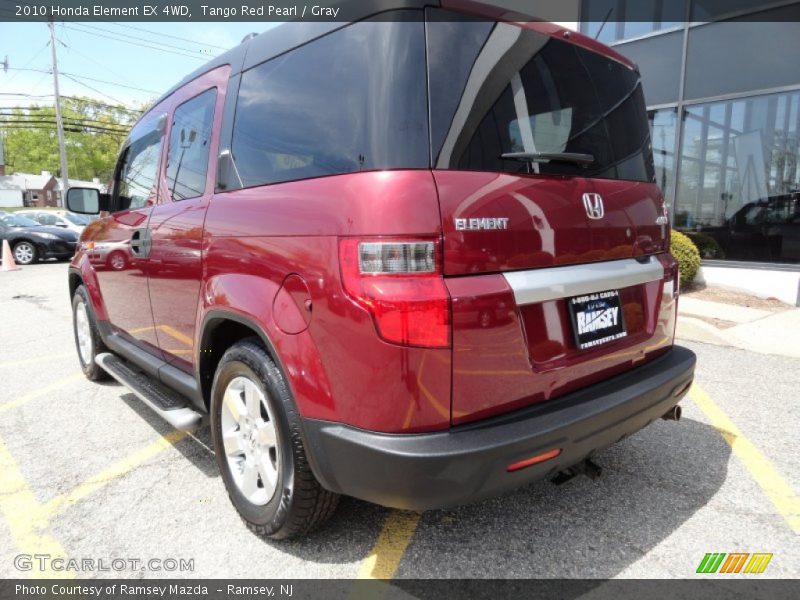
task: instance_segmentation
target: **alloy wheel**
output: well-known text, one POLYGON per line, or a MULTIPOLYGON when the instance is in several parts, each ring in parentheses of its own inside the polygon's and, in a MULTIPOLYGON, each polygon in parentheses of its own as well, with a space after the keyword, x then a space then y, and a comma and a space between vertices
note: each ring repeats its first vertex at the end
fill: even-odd
POLYGON ((16 262, 22 264, 29 264, 33 261, 35 254, 35 250, 31 244, 27 242, 21 242, 14 247, 14 257, 16 262))
POLYGON ((82 362, 89 365, 93 359, 93 345, 90 321, 85 303, 81 301, 77 305, 75 313, 75 326, 78 348, 82 362))
POLYGON ((265 505, 271 500, 277 487, 280 465, 280 454, 275 423, 264 393, 256 383, 244 376, 237 376, 229 382, 224 393, 221 411, 221 430, 225 456, 235 485, 248 501, 256 505, 265 505))

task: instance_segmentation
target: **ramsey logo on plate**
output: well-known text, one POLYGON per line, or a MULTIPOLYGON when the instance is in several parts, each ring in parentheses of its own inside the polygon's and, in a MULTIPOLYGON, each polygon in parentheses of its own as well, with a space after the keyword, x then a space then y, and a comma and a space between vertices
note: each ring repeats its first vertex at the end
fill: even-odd
POLYGON ((576 344, 580 350, 589 348, 624 337, 626 333, 619 295, 619 291, 613 290, 574 297, 569 300, 569 311, 571 316, 576 344))

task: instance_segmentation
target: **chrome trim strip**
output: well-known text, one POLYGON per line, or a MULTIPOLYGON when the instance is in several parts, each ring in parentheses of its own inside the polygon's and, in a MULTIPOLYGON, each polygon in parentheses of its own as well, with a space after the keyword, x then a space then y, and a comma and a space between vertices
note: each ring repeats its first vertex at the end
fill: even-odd
POLYGON ((524 305, 614 289, 618 289, 663 279, 665 269, 655 257, 650 257, 646 262, 640 262, 635 259, 625 259, 605 262, 537 269, 524 271, 507 272, 503 275, 513 292, 517 305, 524 305))

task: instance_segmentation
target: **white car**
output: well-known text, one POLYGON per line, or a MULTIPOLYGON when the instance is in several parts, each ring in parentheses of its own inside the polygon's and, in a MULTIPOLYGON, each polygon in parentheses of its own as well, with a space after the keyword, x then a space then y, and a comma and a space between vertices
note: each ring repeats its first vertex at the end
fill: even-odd
POLYGON ((87 216, 63 210, 41 210, 31 209, 29 210, 17 211, 17 214, 24 216, 37 222, 42 225, 61 227, 76 232, 79 236, 85 227, 92 220, 87 216))

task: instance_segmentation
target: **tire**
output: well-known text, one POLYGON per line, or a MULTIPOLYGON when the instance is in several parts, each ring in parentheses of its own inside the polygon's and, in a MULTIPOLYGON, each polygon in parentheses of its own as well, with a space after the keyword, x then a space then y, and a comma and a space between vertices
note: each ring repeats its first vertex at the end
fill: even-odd
POLYGON ((253 338, 236 343, 225 352, 215 373, 211 396, 211 423, 216 459, 230 499, 249 529, 258 535, 274 539, 286 539, 305 535, 325 522, 335 511, 339 496, 323 488, 315 478, 309 465, 300 433, 300 419, 286 382, 280 371, 257 339, 253 338), (247 398, 258 398, 248 408, 247 398), (230 395, 225 403, 226 391, 230 395), (259 473, 252 475, 254 469, 259 473))
POLYGON ((38 260, 38 251, 36 247, 32 242, 26 241, 21 241, 14 245, 13 252, 15 262, 20 265, 28 265, 36 263, 38 260))
POLYGON ((73 318, 73 330, 77 353, 82 371, 89 380, 96 381, 108 379, 108 375, 94 360, 96 355, 108 351, 99 334, 91 302, 84 286, 80 285, 76 290, 73 296, 72 306, 73 318), (79 330, 83 331, 83 335, 79 335, 79 330))
POLYGON ((108 257, 107 262, 107 267, 112 270, 119 271, 124 270, 128 265, 128 260, 124 252, 117 250, 111 253, 108 257))

